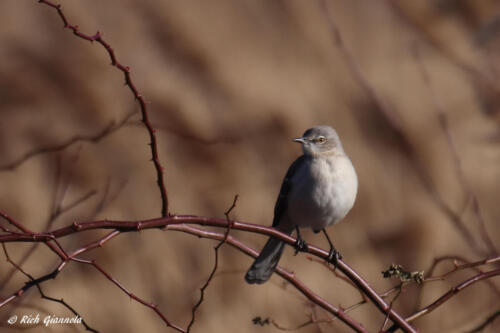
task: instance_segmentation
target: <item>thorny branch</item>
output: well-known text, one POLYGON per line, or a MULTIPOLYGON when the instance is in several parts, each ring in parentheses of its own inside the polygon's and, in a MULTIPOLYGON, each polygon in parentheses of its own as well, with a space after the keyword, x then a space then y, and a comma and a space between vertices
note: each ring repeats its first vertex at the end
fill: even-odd
MULTIPOLYGON (((45 242, 49 240, 66 236, 76 233, 96 229, 113 229, 120 232, 135 231, 156 228, 161 228, 172 229, 173 226, 181 224, 196 224, 204 226, 222 227, 227 229, 230 224, 232 229, 241 230, 263 234, 280 238, 290 245, 296 244, 296 238, 282 233, 271 227, 266 227, 258 225, 236 221, 232 221, 228 222, 227 219, 209 218, 205 217, 173 215, 168 217, 138 221, 111 221, 107 220, 84 222, 75 222, 68 226, 47 233, 14 235, 10 234, 0 235, 0 242, 45 242)), ((390 318, 394 321, 406 331, 411 332, 415 331, 412 327, 405 323, 400 315, 389 307, 385 302, 369 285, 365 280, 350 267, 342 261, 340 261, 338 267, 342 272, 362 290, 379 309, 384 314, 389 313, 390 318)), ((307 252, 323 259, 328 259, 328 252, 311 245, 307 252)), ((335 314, 343 313, 339 310, 335 310, 335 314)), ((304 285, 304 290, 308 290, 304 285)))
POLYGON ((151 149, 152 159, 157 175, 157 184, 160 190, 162 205, 161 212, 161 216, 168 216, 168 198, 163 173, 163 168, 160 162, 159 158, 157 141, 155 133, 156 131, 150 122, 147 110, 147 102, 138 90, 132 80, 129 67, 121 64, 117 59, 113 49, 102 37, 101 32, 97 31, 95 35, 88 35, 80 32, 78 26, 70 24, 62 10, 62 6, 58 4, 55 4, 47 0, 39 0, 38 2, 55 9, 63 23, 65 28, 72 30, 73 34, 85 40, 92 42, 96 41, 103 46, 108 53, 111 60, 111 65, 123 72, 126 84, 138 102, 142 116, 142 120, 148 132, 150 139, 149 145, 151 149))
POLYGON ((239 195, 235 195, 232 204, 226 212, 224 213, 228 222, 228 227, 224 239, 219 242, 218 245, 214 247, 214 252, 215 256, 214 265, 212 270, 204 284, 200 289, 200 297, 197 303, 193 306, 192 311, 192 316, 186 330, 188 333, 190 330, 195 321, 196 312, 199 307, 202 303, 204 299, 204 294, 207 287, 208 287, 214 276, 218 267, 219 249, 226 241, 230 231, 231 226, 229 216, 230 212, 236 207, 236 203, 239 195))
MULTIPOLYGON (((82 319, 82 323, 87 331, 98 333, 98 331, 88 325, 86 321, 82 317, 74 308, 62 299, 57 299, 46 295, 39 284, 35 284, 38 290, 41 297, 50 301, 62 304, 65 307, 75 315, 82 319)), ((23 270, 22 267, 15 263, 10 257, 7 250, 6 245, 2 243, 3 250, 7 261, 17 270, 19 271, 27 277, 32 281, 35 279, 32 276, 23 270)))
MULTIPOLYGON (((336 316, 350 327, 357 332, 366 332, 366 329, 359 323, 354 320, 341 309, 337 308, 312 291, 301 281, 296 278, 295 274, 288 271, 278 266, 275 272, 290 283, 310 300, 332 314, 336 316)), ((167 230, 172 230, 179 231, 195 235, 201 237, 221 240, 225 240, 226 243, 238 249, 249 256, 256 258, 258 254, 258 252, 231 236, 215 232, 207 231, 184 224, 172 225, 167 227, 167 230)), ((328 255, 326 251, 320 250, 321 251, 328 255)))
MULTIPOLYGON (((485 273, 477 267, 479 266, 490 265, 500 262, 500 257, 494 257, 474 262, 469 262, 462 258, 454 256, 442 256, 434 259, 429 269, 426 277, 422 279, 423 272, 406 272, 400 267, 395 270, 391 268, 383 273, 384 277, 396 276, 400 278, 401 282, 397 285, 380 294, 381 298, 385 298, 397 291, 397 296, 394 296, 390 304, 393 304, 405 286, 414 283, 416 283, 424 287, 427 283, 441 281, 450 275, 458 271, 466 269, 473 269, 480 274, 485 273), (433 275, 434 270, 440 262, 452 260, 454 265, 453 268, 439 275, 433 275), (462 262, 460 265, 458 261, 462 262)), ((276 327, 281 330, 289 331, 299 329, 306 326, 319 323, 329 323, 334 321, 339 318, 334 317, 324 320, 316 320, 312 318, 303 323, 293 327, 285 327, 277 323, 273 320, 269 321, 276 327)), ((338 274, 337 270, 325 261, 314 257, 308 257, 309 260, 316 262, 321 263, 326 267, 338 278, 340 278, 354 287, 356 286, 350 280, 343 276, 338 274)), ((343 312, 347 313, 369 302, 369 299, 361 292, 362 300, 345 308, 343 312)), ((495 284, 489 279, 485 280, 493 290, 500 298, 500 293, 495 284)), ((420 293, 422 296, 423 290, 420 293)))
MULTIPOLYGON (((295 244, 295 238, 268 227, 235 221, 229 222, 225 219, 214 219, 192 216, 169 216, 169 217, 136 222, 124 221, 120 222, 107 220, 82 223, 76 222, 69 226, 58 229, 53 232, 44 233, 20 234, 13 235, 9 234, 0 235, 0 242, 14 242, 18 241, 31 242, 45 242, 79 232, 95 229, 111 229, 115 230, 107 237, 114 237, 122 232, 133 231, 155 228, 162 228, 178 230, 181 224, 194 224, 227 228, 230 224, 232 229, 249 231, 279 237, 289 244, 295 244)), ((352 280, 379 308, 384 314, 388 311, 391 319, 410 332, 414 332, 414 329, 404 323, 401 316, 391 309, 373 289, 356 273, 347 265, 341 261, 338 268, 352 280)), ((102 246, 103 240, 84 247, 67 256, 66 260, 61 263, 57 270, 40 278, 33 283, 22 288, 21 293, 17 292, 0 303, 0 307, 8 303, 35 284, 48 280, 56 276, 69 260, 78 261, 75 256, 97 246, 102 246)), ((335 308, 324 300, 320 298, 315 301, 333 313, 340 316, 344 315, 343 311, 335 308)), ((324 259, 328 258, 328 252, 311 245, 308 250, 309 253, 320 257, 324 259)), ((300 283, 294 282, 303 293, 310 293, 309 289, 300 283)), ((358 327, 359 323, 353 324, 352 320, 347 320, 350 326, 358 327)), ((293 280, 294 274, 288 273, 284 275, 293 280)), ((255 255, 251 250, 244 253, 255 255)))
MULTIPOLYGON (((453 296, 462 291, 466 288, 479 281, 500 275, 500 268, 478 274, 470 278, 465 280, 459 284, 453 287, 446 293, 441 296, 433 302, 415 313, 405 318, 406 322, 412 322, 422 316, 430 313, 438 307, 447 301, 453 296)), ((394 332, 397 328, 394 324, 387 332, 394 332)))

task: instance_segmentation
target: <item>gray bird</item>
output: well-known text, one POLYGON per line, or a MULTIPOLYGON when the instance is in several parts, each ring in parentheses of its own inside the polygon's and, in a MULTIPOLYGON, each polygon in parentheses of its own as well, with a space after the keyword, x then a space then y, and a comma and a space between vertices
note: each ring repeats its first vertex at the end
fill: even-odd
MULTIPOLYGON (((334 247, 324 228, 338 222, 345 217, 352 207, 356 198, 358 183, 356 172, 349 158, 345 153, 338 135, 331 126, 318 126, 306 130, 302 137, 292 140, 301 143, 303 154, 294 161, 289 168, 283 181, 274 212, 273 227, 285 233, 291 234, 295 228, 297 232, 296 251, 307 249, 307 245, 300 236, 299 228, 310 227, 315 233, 323 231, 330 245, 329 260, 335 264, 341 257, 334 247)), ((245 279, 250 284, 266 282, 275 270, 284 249, 284 241, 271 236, 246 274, 245 279)))

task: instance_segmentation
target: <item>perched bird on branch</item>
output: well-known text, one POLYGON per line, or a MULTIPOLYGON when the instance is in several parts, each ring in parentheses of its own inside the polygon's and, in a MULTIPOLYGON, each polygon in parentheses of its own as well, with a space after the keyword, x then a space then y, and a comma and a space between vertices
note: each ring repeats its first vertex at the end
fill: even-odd
MULTIPOLYGON (((292 140, 302 144, 303 155, 297 158, 290 166, 283 181, 274 212, 273 227, 285 233, 291 234, 295 228, 297 232, 297 242, 295 246, 297 251, 303 251, 307 249, 307 245, 301 237, 299 228, 311 228, 315 233, 323 231, 330 245, 329 261, 334 264, 341 258, 340 253, 336 250, 324 228, 343 219, 353 206, 357 193, 358 181, 356 173, 351 161, 344 151, 338 135, 331 126, 318 126, 313 128, 306 130, 302 137, 292 140)), ((251 284, 260 284, 266 282, 275 270, 284 249, 284 241, 271 236, 245 276, 246 281, 251 284)))

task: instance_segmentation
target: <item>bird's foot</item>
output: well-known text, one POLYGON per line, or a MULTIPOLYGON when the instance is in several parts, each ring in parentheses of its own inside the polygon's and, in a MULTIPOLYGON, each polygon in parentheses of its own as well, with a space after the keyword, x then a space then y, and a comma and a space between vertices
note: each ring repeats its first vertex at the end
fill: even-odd
POLYGON ((297 238, 296 242, 294 246, 295 248, 295 254, 293 255, 297 255, 300 252, 305 252, 308 250, 308 246, 306 242, 301 238, 297 238))
POLYGON ((338 262, 342 259, 342 255, 336 249, 332 247, 329 252, 328 258, 328 262, 332 264, 336 267, 338 266, 338 262))

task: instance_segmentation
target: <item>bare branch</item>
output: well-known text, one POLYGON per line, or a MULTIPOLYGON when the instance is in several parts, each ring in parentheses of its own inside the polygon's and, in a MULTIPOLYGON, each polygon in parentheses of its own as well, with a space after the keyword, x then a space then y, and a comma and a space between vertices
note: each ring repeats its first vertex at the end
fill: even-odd
POLYGON ((62 151, 78 143, 83 142, 97 143, 97 142, 115 132, 124 126, 127 122, 136 112, 134 109, 125 115, 125 117, 116 123, 113 121, 100 131, 95 134, 89 135, 76 135, 60 143, 35 148, 25 153, 18 158, 10 162, 4 164, 0 166, 0 172, 13 170, 32 158, 44 154, 62 151))
MULTIPOLYGON (((79 313, 70 305, 62 299, 57 299, 46 295, 43 291, 40 285, 36 284, 36 286, 42 298, 51 301, 61 304, 69 310, 75 315, 82 319, 82 323, 87 331, 98 333, 98 331, 89 326, 79 313)), ((14 268, 22 273, 32 281, 35 279, 32 276, 26 272, 17 264, 11 259, 9 255, 6 247, 4 243, 2 243, 3 250, 7 261, 11 264, 14 268)))
MULTIPOLYGON (((354 330, 358 332, 366 332, 366 329, 359 323, 355 321, 341 310, 335 307, 309 289, 305 284, 296 278, 294 273, 288 271, 278 266, 276 269, 276 273, 292 284, 297 289, 309 299, 313 302, 336 316, 354 330)), ((220 233, 204 230, 187 225, 181 224, 179 225, 172 225, 167 228, 167 230, 172 230, 179 231, 195 235, 201 237, 221 240, 234 247, 246 254, 256 259, 258 252, 231 236, 220 233)), ((324 251, 326 255, 328 255, 326 251, 324 251)))
POLYGON ((480 234, 488 249, 490 255, 494 255, 498 253, 486 229, 486 225, 480 209, 478 198, 467 181, 464 173, 458 151, 451 132, 449 128, 446 113, 439 99, 431 85, 431 78, 421 58, 418 46, 415 43, 411 50, 422 76, 422 79, 428 89, 429 94, 440 126, 445 136, 454 164, 456 174, 466 198, 471 198, 473 209, 478 225, 480 234))
POLYGON ((229 234, 231 228, 231 224, 229 218, 229 213, 236 207, 236 203, 239 195, 235 195, 232 205, 228 209, 225 213, 226 219, 228 222, 228 227, 224 239, 219 242, 217 246, 214 247, 214 253, 215 257, 213 269, 212 270, 204 284, 200 290, 200 297, 197 303, 193 306, 192 311, 192 316, 190 321, 187 327, 186 331, 189 332, 191 328, 195 321, 195 317, 197 309, 199 308, 202 303, 204 299, 204 294, 207 287, 208 287, 214 276, 218 267, 218 261, 219 249, 226 241, 229 234))
POLYGON ((152 159, 157 175, 157 183, 160 191, 162 204, 161 215, 164 217, 168 215, 168 198, 163 173, 163 168, 160 162, 159 158, 157 141, 155 133, 156 131, 153 127, 149 119, 147 107, 147 103, 142 94, 140 93, 131 79, 130 68, 121 64, 117 59, 113 49, 102 37, 102 35, 98 30, 95 35, 88 35, 80 32, 78 26, 69 23, 62 10, 62 6, 58 4, 57 5, 47 0, 39 0, 39 2, 48 6, 56 10, 63 23, 65 28, 72 30, 73 34, 85 40, 92 42, 96 41, 103 46, 108 53, 111 60, 111 65, 120 70, 124 75, 125 83, 133 94, 139 104, 142 116, 142 120, 148 132, 150 139, 150 144, 152 159))
MULTIPOLYGON (((474 284, 479 281, 500 275, 500 268, 478 274, 468 279, 453 287, 447 292, 430 304, 426 306, 420 310, 409 316, 404 319, 408 322, 412 322, 420 317, 428 314, 447 301, 452 297, 460 292, 466 288, 474 284)), ((398 328, 394 325, 386 331, 393 332, 398 328)))

